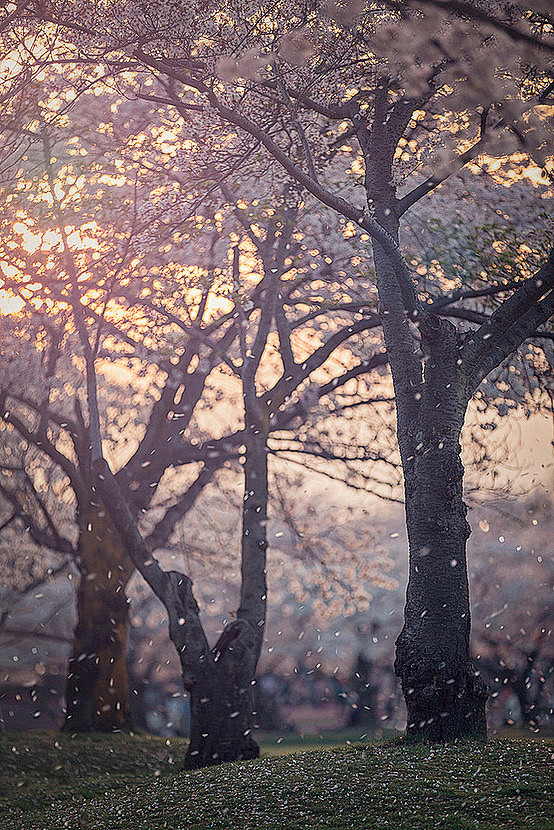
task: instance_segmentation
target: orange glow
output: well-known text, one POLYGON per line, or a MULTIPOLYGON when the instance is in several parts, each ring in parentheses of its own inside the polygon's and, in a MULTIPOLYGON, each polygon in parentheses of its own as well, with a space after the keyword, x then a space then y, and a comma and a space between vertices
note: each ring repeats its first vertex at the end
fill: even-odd
POLYGON ((18 315, 24 307, 24 301, 10 292, 2 289, 0 289, 0 315, 4 316, 7 315, 18 315))

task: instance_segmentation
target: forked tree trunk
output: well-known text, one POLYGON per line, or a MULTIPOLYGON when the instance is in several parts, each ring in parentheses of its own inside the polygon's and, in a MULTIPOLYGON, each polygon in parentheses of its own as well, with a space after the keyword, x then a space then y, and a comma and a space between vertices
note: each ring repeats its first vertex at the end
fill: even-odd
POLYGON ((267 495, 268 491, 267 471, 267 429, 255 419, 246 419, 252 426, 247 430, 244 475, 245 486, 242 517, 241 602, 236 621, 227 627, 211 651, 211 660, 200 665, 190 686, 191 710, 191 739, 184 766, 191 769, 229 761, 257 758, 260 749, 253 737, 252 688, 263 639, 266 602, 267 495))
MULTIPOLYGON (((384 249, 374 241, 374 259, 384 336, 394 384, 398 440, 403 467, 410 562, 403 629, 396 643, 395 672, 400 678, 408 714, 408 736, 424 740, 445 741, 466 736, 486 735, 485 703, 489 692, 471 664, 469 649, 470 615, 466 544, 470 532, 462 493, 463 473, 459 441, 470 394, 460 361, 460 343, 455 326, 431 314, 417 316, 425 360, 414 353, 414 341, 407 315, 413 297, 384 249)), ((387 120, 387 98, 384 84, 378 97, 366 169, 366 191, 372 195, 376 219, 390 235, 392 244, 398 244, 397 202, 391 171, 398 136, 387 120)), ((402 130, 409 113, 397 127, 402 130)))
POLYGON ((184 686, 191 696, 191 740, 184 767, 196 768, 232 760, 258 757, 259 748, 251 736, 251 689, 262 644, 265 619, 266 598, 267 434, 265 430, 255 429, 246 436, 245 492, 243 523, 241 604, 235 621, 226 627, 214 647, 210 648, 199 617, 199 610, 192 591, 192 581, 185 574, 174 571, 164 572, 146 546, 137 528, 135 519, 105 461, 101 458, 97 463, 98 487, 134 564, 168 610, 170 635, 180 659, 184 686))
POLYGON ((408 712, 407 735, 430 741, 447 741, 463 737, 484 737, 486 733, 485 705, 488 694, 486 686, 474 669, 470 656, 470 611, 466 551, 466 543, 470 533, 462 491, 463 473, 459 440, 468 401, 463 377, 458 364, 459 349, 454 327, 442 320, 435 333, 421 331, 429 353, 425 365, 425 374, 416 416, 405 431, 399 421, 399 435, 403 435, 403 444, 407 526, 410 550, 410 566, 405 611, 405 623, 397 642, 395 670, 401 681, 408 712))
POLYGON ((191 728, 190 743, 185 761, 185 769, 194 769, 225 762, 259 757, 259 748, 252 736, 252 674, 249 668, 249 659, 244 667, 228 652, 206 672, 198 675, 190 692, 191 708, 191 728))
POLYGON ((124 589, 132 571, 132 566, 125 554, 118 535, 100 506, 84 511, 80 514, 79 563, 81 578, 77 593, 77 623, 74 634, 73 652, 69 662, 66 689, 66 709, 65 730, 79 732, 95 731, 110 732, 129 729, 131 725, 128 672, 125 658, 127 630, 127 602, 124 589))
MULTIPOLYGON (((267 598, 266 571, 268 475, 267 464, 267 443, 269 416, 256 396, 255 372, 262 353, 273 312, 270 302, 265 309, 264 327, 260 327, 251 353, 244 352, 243 392, 245 400, 245 443, 246 447, 241 554, 241 593, 237 619, 224 630, 215 646, 210 648, 199 615, 199 610, 192 591, 192 580, 181 572, 162 570, 138 530, 136 521, 114 477, 102 456, 99 429, 93 451, 98 490, 134 564, 168 611, 170 636, 180 658, 184 687, 191 695, 191 740, 185 763, 186 768, 197 768, 227 761, 258 757, 259 749, 251 734, 251 689, 263 641, 267 598)), ((94 370, 88 363, 89 400, 96 397, 94 370)))

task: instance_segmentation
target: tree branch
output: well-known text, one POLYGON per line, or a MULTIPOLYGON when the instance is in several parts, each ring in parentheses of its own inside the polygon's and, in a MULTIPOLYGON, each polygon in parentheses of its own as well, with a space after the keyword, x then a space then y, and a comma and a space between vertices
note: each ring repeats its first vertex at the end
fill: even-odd
POLYGON ((10 411, 6 411, 7 394, 0 394, 0 409, 3 413, 2 417, 5 422, 11 424, 19 433, 25 439, 32 445, 44 453, 63 470, 70 480, 78 497, 86 500, 87 488, 84 480, 78 469, 66 456, 61 453, 47 437, 44 431, 32 431, 15 415, 10 411))
POLYGON ((213 459, 208 459, 197 477, 177 503, 168 509, 162 518, 144 540, 145 545, 152 551, 164 546, 168 541, 177 523, 190 511, 199 495, 212 478, 215 472, 221 465, 224 459, 223 454, 217 453, 213 459))
POLYGON ((537 274, 525 281, 518 290, 497 309, 486 322, 466 340, 461 353, 470 389, 475 390, 480 382, 527 338, 534 334, 538 326, 547 321, 554 311, 554 249, 548 259, 537 274))
POLYGON ((51 521, 49 523, 52 533, 50 534, 38 525, 20 503, 16 494, 0 483, 0 492, 4 497, 12 506, 15 515, 21 521, 35 543, 41 547, 45 547, 53 551, 68 554, 72 556, 76 556, 76 551, 70 541, 61 536, 51 521))

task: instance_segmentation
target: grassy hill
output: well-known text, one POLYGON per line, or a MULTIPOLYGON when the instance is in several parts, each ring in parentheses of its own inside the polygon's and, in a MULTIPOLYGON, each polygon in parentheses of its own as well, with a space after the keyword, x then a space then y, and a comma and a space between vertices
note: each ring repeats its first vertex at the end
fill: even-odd
POLYGON ((332 828, 336 830, 379 828, 394 830, 507 830, 511 828, 554 829, 554 744, 546 741, 495 739, 485 745, 466 743, 445 747, 411 746, 400 740, 296 753, 191 772, 177 771, 184 752, 184 741, 140 736, 104 736, 74 737, 52 734, 0 735, 0 830, 231 830, 235 828, 273 830, 332 828))

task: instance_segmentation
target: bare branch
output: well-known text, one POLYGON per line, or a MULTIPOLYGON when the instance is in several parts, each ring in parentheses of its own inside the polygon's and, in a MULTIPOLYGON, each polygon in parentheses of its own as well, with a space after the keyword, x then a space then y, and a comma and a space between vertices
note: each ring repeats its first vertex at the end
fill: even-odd
POLYGON ((524 282, 491 316, 481 327, 466 340, 461 356, 464 363, 470 389, 474 390, 489 372, 497 366, 527 338, 533 335, 541 324, 547 321, 554 311, 554 249, 547 261, 535 275, 524 282))
POLYGON ((152 551, 165 545, 168 541, 178 522, 183 519, 192 508, 198 496, 213 477, 214 473, 222 465, 225 455, 216 452, 212 459, 208 459, 200 473, 177 503, 168 509, 162 518, 144 540, 145 545, 152 551))
POLYGON ((71 542, 60 535, 50 519, 49 524, 52 533, 49 533, 38 525, 21 504, 15 492, 14 492, 0 483, 0 492, 11 505, 14 511, 14 518, 17 517, 21 521, 35 543, 41 547, 45 547, 53 551, 68 554, 75 556, 76 552, 71 542))

